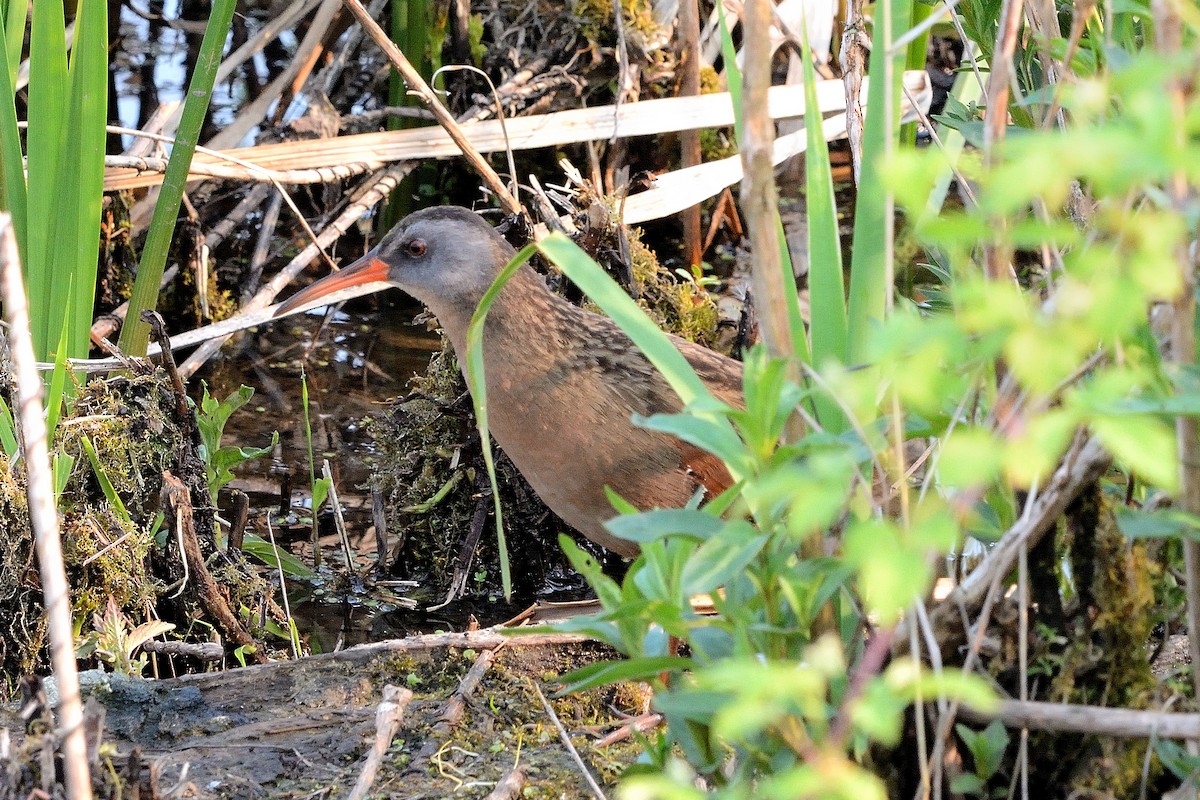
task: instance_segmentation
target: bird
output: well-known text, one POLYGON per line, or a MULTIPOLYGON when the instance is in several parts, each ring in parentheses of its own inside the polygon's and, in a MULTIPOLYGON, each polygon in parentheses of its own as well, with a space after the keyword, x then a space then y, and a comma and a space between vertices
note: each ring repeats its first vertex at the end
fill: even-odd
MULTIPOLYGON (((706 497, 716 496, 733 482, 719 458, 668 434, 637 426, 633 417, 681 412, 681 399, 624 332, 609 318, 572 304, 551 290, 540 274, 527 264, 518 269, 491 305, 481 337, 490 432, 542 500, 558 516, 590 540, 626 558, 638 555, 638 544, 609 533, 604 524, 616 514, 605 487, 641 510, 684 507, 701 489, 706 497)), ((399 288, 422 303, 437 319, 465 370, 467 328, 482 297, 515 254, 514 248, 481 216, 461 206, 438 206, 414 212, 400 221, 364 257, 292 295, 275 312, 279 316, 351 287, 373 284, 399 288)), ((673 335, 669 337, 718 400, 743 408, 742 363, 673 335)))

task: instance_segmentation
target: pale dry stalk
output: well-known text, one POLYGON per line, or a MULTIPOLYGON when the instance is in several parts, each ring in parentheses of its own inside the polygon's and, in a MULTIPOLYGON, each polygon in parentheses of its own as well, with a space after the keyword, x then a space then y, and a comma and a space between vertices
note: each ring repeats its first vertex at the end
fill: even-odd
POLYGON ((90 800, 92 795, 77 669, 68 583, 65 571, 49 456, 42 395, 42 380, 37 368, 30 330, 29 310, 11 217, 0 213, 0 287, 10 355, 14 368, 19 403, 18 416, 21 429, 31 527, 34 537, 49 635, 51 660, 59 692, 58 716, 68 797, 72 800, 90 800))

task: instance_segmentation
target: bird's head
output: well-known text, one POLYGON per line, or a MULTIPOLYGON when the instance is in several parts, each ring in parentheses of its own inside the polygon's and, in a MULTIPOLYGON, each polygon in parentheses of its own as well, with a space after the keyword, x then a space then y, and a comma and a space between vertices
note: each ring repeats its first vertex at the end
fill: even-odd
POLYGON ((336 302, 345 289, 374 285, 377 290, 389 287, 400 288, 427 306, 439 318, 456 313, 470 315, 499 272, 512 257, 515 251, 490 225, 475 213, 461 207, 445 206, 416 211, 400 222, 368 253, 352 264, 307 287, 284 302, 276 312, 277 316, 318 301, 336 302))

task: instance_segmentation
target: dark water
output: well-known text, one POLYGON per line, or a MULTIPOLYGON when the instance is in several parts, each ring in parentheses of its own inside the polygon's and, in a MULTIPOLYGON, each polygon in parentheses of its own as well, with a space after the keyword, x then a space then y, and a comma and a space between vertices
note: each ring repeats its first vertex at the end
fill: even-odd
MULTIPOLYGON (((244 384, 256 389, 252 400, 229 419, 223 443, 259 447, 269 445, 273 430, 280 434, 272 455, 243 463, 229 489, 246 493, 251 509, 247 531, 268 539, 268 522, 277 541, 311 567, 309 462, 306 444, 301 369, 307 383, 316 472, 320 478, 322 458, 329 460, 345 519, 354 573, 348 572, 344 552, 327 510, 319 516, 322 563, 315 581, 289 581, 289 602, 301 632, 313 634, 314 650, 332 650, 339 638, 348 645, 371 638, 375 616, 398 611, 404 587, 366 590, 365 578, 374 572, 376 546, 372 527, 370 494, 366 488, 377 450, 364 419, 385 410, 388 399, 407 394, 410 379, 425 370, 432 353, 441 346, 438 335, 411 321, 421 310, 396 291, 385 297, 356 303, 353 312, 311 313, 287 319, 248 333, 240 342, 228 345, 200 376, 222 398, 244 384)), ((227 489, 218 502, 226 514, 231 505, 227 489)))

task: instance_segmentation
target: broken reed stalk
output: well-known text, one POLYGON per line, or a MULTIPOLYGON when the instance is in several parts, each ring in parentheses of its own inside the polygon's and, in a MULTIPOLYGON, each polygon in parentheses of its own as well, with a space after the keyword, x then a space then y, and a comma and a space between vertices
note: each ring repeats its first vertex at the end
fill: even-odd
MULTIPOLYGON (((778 197, 773 176, 774 124, 766 111, 768 91, 771 81, 768 31, 772 21, 770 0, 749 0, 744 7, 745 64, 743 75, 743 140, 740 144, 744 174, 741 189, 741 202, 754 260, 752 276, 755 306, 759 316, 762 337, 771 357, 788 358, 794 355, 785 293, 796 289, 785 285, 775 220, 778 208, 778 197)), ((798 370, 793 365, 790 377, 798 378, 798 370)))
POLYGON ((384 687, 382 700, 376 710, 376 734, 371 750, 365 759, 359 777, 349 795, 347 800, 363 800, 369 793, 373 784, 379 767, 402 721, 406 710, 413 697, 412 691, 389 684, 384 687))
POLYGON ((536 682, 530 680, 530 684, 534 690, 544 709, 558 733, 562 742, 582 774, 589 788, 598 800, 607 800, 605 794, 592 775, 571 740, 569 735, 562 724, 553 708, 536 682))
POLYGON ((14 366, 19 405, 18 416, 21 430, 31 528, 34 536, 49 634, 51 662, 59 690, 58 721, 61 734, 67 793, 70 800, 90 800, 92 794, 75 653, 69 591, 63 558, 48 447, 42 396, 42 380, 37 368, 30 329, 29 310, 11 217, 0 213, 0 286, 10 357, 14 366))
POLYGON ((520 797, 526 783, 527 777, 524 771, 518 767, 514 768, 508 772, 487 796, 484 800, 513 800, 520 797))
POLYGON ((523 210, 518 200, 512 195, 494 170, 471 144, 458 124, 417 71, 376 22, 358 0, 343 0, 346 7, 351 11, 367 33, 376 43, 392 63, 410 88, 432 112, 439 123, 458 146, 471 165, 497 197, 506 213, 512 215, 521 215, 523 210))

